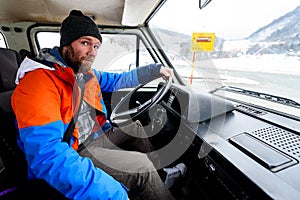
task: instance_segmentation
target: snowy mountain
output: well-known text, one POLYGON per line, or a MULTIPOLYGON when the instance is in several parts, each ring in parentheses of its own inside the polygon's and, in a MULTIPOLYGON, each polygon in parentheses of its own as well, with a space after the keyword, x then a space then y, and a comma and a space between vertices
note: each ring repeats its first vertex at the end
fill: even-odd
POLYGON ((251 52, 255 51, 259 44, 264 43, 273 44, 269 47, 278 53, 286 53, 290 51, 300 51, 300 6, 294 10, 279 18, 275 20, 271 23, 259 29, 247 38, 251 41, 252 47, 251 52))
MULTIPOLYGON (((247 52, 248 54, 265 53, 287 54, 291 52, 300 52, 300 6, 283 16, 280 17, 269 24, 265 26, 260 28, 248 37, 242 40, 250 40, 250 46, 247 52)), ((174 51, 179 52, 180 50, 181 55, 187 56, 190 52, 191 36, 179 33, 175 31, 162 29, 160 28, 155 28, 154 31, 158 33, 159 40, 168 51, 174 51)), ((214 48, 216 52, 224 50, 224 39, 216 37, 215 40, 215 46, 214 48)))

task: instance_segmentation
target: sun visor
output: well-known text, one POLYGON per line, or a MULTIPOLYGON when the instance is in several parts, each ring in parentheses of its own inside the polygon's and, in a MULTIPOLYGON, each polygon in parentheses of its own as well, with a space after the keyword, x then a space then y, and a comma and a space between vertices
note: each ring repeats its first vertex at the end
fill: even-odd
POLYGON ((144 22, 153 10, 158 4, 161 1, 157 0, 149 0, 145 1, 137 0, 125 0, 124 10, 122 18, 122 25, 131 26, 136 26, 144 23, 144 22), (138 8, 137 10, 137 6, 138 4, 138 8))

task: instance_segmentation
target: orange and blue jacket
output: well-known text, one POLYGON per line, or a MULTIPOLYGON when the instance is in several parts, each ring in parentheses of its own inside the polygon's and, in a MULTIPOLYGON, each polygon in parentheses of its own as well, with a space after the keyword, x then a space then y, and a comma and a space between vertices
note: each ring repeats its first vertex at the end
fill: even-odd
MULTIPOLYGON (((80 89, 76 84, 75 75, 71 67, 67 67, 61 56, 57 47, 48 50, 51 57, 61 62, 55 62, 46 60, 39 62, 26 58, 21 65, 18 72, 17 82, 18 84, 12 96, 12 106, 16 115, 18 130, 19 128, 19 138, 18 142, 20 147, 25 153, 28 165, 28 179, 43 179, 67 197, 71 199, 119 199, 117 200, 127 199, 127 188, 102 170, 94 166, 90 159, 82 157, 77 153, 78 141, 78 129, 75 128, 72 139, 70 143, 62 142, 64 134, 74 114, 79 107, 80 89), (62 63, 66 66, 63 66, 57 63, 62 63)), ((93 69, 88 72, 85 77, 86 79, 85 92, 83 98, 85 102, 99 111, 99 119, 105 122, 107 113, 102 96, 102 92, 112 92, 122 88, 133 87, 139 84, 148 82, 159 77, 160 64, 152 64, 143 67, 139 67, 128 72, 116 73, 101 72, 93 69)))

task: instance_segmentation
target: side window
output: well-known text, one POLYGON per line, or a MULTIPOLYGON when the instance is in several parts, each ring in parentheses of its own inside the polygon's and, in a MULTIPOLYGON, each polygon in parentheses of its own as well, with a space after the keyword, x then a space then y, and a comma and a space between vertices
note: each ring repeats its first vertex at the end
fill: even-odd
POLYGON ((94 63, 94 68, 102 71, 119 72, 127 71, 139 66, 145 65, 154 62, 150 54, 145 47, 145 45, 140 41, 136 35, 130 34, 102 34, 103 41, 100 49, 99 50, 98 55, 94 63))
MULTIPOLYGON (((117 72, 121 72, 130 70, 138 66, 146 65, 155 62, 143 43, 142 40, 138 39, 138 36, 133 34, 120 34, 102 33, 102 44, 99 50, 96 58, 93 64, 93 68, 102 71, 117 72)), ((40 49, 45 48, 51 48, 55 46, 59 46, 60 36, 58 32, 37 32, 36 39, 40 49)))
POLYGON ((5 48, 7 48, 6 41, 5 43, 5 38, 2 32, 0 30, 0 47, 5 48))
POLYGON ((55 46, 59 46, 60 38, 60 36, 58 32, 38 32, 37 35, 37 44, 39 44, 40 49, 45 48, 51 48, 55 46))

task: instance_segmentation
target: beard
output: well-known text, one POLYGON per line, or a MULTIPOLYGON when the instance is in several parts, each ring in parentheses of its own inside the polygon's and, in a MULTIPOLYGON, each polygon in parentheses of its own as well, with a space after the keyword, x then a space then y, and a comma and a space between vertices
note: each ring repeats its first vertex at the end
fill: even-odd
POLYGON ((80 57, 77 55, 76 54, 72 46, 71 45, 67 45, 69 46, 66 46, 66 50, 63 56, 63 57, 66 62, 68 66, 72 68, 75 74, 80 73, 85 73, 91 69, 92 64, 94 60, 94 56, 90 56, 80 57))

